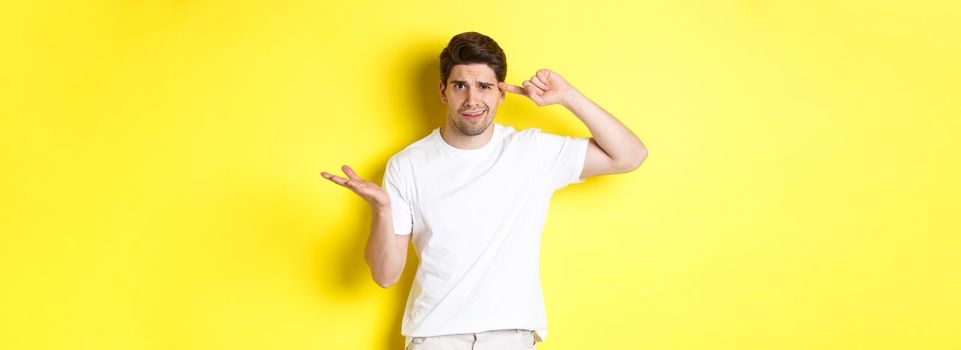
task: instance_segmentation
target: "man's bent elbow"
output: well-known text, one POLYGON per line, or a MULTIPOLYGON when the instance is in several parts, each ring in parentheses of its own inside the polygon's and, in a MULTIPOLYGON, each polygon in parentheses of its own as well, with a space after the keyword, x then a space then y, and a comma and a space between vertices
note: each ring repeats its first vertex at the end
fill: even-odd
POLYGON ((381 280, 379 281, 375 280, 375 281, 381 288, 386 289, 390 287, 396 283, 396 280, 392 281, 385 281, 381 280))
POLYGON ((390 287, 395 284, 399 280, 399 276, 381 277, 374 276, 374 281, 381 287, 385 289, 390 287))
POLYGON ((639 156, 633 158, 630 162, 626 162, 623 166, 619 167, 622 173, 625 173, 633 171, 640 167, 641 165, 647 157, 648 153, 646 149, 644 149, 639 156))

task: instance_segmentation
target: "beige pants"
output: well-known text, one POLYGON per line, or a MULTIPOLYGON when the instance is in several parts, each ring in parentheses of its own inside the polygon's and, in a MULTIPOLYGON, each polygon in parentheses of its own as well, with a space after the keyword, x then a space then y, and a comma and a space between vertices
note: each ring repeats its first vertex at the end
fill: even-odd
POLYGON ((503 330, 495 330, 476 333, 457 334, 425 337, 414 337, 406 350, 534 350, 536 343, 533 330, 513 329, 505 329, 503 330))

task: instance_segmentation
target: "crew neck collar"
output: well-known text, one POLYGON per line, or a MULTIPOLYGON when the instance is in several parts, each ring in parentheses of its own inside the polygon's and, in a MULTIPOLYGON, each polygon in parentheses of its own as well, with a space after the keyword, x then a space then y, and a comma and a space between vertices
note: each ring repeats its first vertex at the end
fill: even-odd
POLYGON ((454 154, 468 156, 477 155, 486 153, 496 145, 498 137, 501 133, 502 126, 497 123, 493 123, 493 132, 489 141, 482 147, 475 149, 461 149, 448 144, 441 135, 440 131, 440 127, 434 129, 432 134, 435 136, 436 140, 441 146, 444 149, 454 154))

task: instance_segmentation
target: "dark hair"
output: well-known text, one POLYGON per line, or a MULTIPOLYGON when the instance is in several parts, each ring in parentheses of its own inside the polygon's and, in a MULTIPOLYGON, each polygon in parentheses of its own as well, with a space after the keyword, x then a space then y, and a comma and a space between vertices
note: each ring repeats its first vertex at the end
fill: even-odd
POLYGON ((498 82, 503 82, 506 77, 506 57, 503 51, 497 43, 489 37, 483 34, 475 32, 465 32, 456 35, 451 38, 448 44, 440 54, 440 77, 442 82, 446 83, 450 72, 453 66, 459 64, 467 64, 482 63, 487 65, 495 72, 498 82))

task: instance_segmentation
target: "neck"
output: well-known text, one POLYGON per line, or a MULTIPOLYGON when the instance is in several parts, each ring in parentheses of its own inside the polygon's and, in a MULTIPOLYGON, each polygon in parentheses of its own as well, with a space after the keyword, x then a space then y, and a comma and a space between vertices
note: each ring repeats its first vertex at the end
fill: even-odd
POLYGON ((491 123, 485 131, 475 136, 466 135, 462 133, 448 121, 445 126, 440 128, 440 134, 446 143, 456 148, 468 150, 481 148, 487 144, 491 139, 493 135, 494 123, 491 123))

